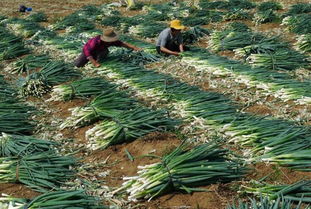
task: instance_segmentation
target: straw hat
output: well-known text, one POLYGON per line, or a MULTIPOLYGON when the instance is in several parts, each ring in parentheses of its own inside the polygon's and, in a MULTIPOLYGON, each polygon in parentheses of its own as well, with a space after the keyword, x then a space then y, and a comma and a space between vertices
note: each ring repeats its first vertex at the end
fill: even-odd
POLYGON ((101 40, 105 42, 114 42, 119 40, 119 37, 112 28, 107 29, 103 30, 103 34, 101 36, 101 40))
POLYGON ((176 29, 177 30, 181 30, 185 29, 185 26, 181 25, 181 21, 179 20, 172 20, 170 23, 170 27, 176 29))

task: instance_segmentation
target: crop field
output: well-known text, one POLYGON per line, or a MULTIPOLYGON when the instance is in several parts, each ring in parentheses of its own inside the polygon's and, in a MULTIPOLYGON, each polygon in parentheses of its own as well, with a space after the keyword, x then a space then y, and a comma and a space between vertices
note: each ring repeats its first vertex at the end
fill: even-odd
POLYGON ((161 209, 307 209, 311 203, 311 3, 307 0, 273 0, 269 1, 247 0, 139 1, 130 6, 116 1, 83 0, 69 1, 32 0, 25 2, 18 0, 1 0, 0 7, 0 209, 67 208, 161 209), (74 60, 80 55, 83 45, 91 38, 101 34, 106 27, 114 27, 122 40, 138 47, 143 51, 133 51, 119 47, 109 47, 109 54, 96 69, 90 62, 83 68, 74 67, 74 60), (178 56, 162 56, 156 52, 155 43, 159 33, 174 19, 178 19, 187 27, 182 33, 184 42, 191 49, 178 56), (21 4, 32 8, 32 12, 18 12, 21 4))

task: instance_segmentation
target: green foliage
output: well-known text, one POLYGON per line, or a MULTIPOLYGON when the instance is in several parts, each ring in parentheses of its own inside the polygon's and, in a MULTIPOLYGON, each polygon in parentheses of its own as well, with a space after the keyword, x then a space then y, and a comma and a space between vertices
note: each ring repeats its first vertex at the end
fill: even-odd
POLYGON ((291 32, 299 34, 306 34, 311 33, 311 14, 299 14, 301 15, 289 16, 283 19, 282 24, 286 25, 291 32))
POLYGON ((205 25, 209 24, 210 20, 208 17, 187 17, 182 19, 182 23, 187 26, 192 26, 205 25))
POLYGON ((257 8, 258 10, 263 12, 267 10, 279 10, 283 9, 282 5, 278 2, 272 1, 266 1, 268 2, 264 2, 257 6, 257 8))
POLYGON ((247 0, 237 0, 219 1, 211 1, 201 0, 199 4, 199 6, 203 9, 224 9, 228 10, 235 9, 251 9, 255 7, 255 4, 247 0))
POLYGON ((81 14, 88 16, 92 16, 101 14, 102 12, 100 8, 95 6, 96 5, 86 5, 78 12, 81 14))
POLYGON ((193 27, 191 27, 182 34, 183 36, 183 40, 185 44, 190 44, 194 43, 200 39, 201 38, 205 36, 210 34, 210 30, 197 26, 193 27))
POLYGON ((227 30, 239 32, 246 32, 251 30, 245 23, 239 22, 231 22, 233 23, 229 23, 226 27, 225 30, 227 30))
POLYGON ((288 16, 301 14, 306 13, 310 13, 311 11, 311 3, 297 3, 299 4, 295 4, 291 6, 289 10, 286 14, 288 16))
POLYGON ((224 16, 224 20, 228 21, 233 20, 243 20, 250 19, 251 17, 251 15, 247 12, 245 12, 245 11, 241 9, 236 9, 238 10, 232 10, 225 14, 224 16))
POLYGON ((272 22, 277 21, 279 19, 275 12, 271 9, 269 9, 265 11, 260 11, 257 13, 255 13, 253 20, 255 23, 256 24, 260 24, 272 22))
POLYGON ((74 32, 78 32, 87 30, 91 30, 95 28, 95 27, 94 23, 89 21, 89 20, 84 17, 80 16, 76 13, 74 13, 65 17, 61 20, 54 24, 54 30, 60 30, 65 29, 69 27, 73 27, 74 28, 74 32))
POLYGON ((135 35, 145 38, 154 38, 158 36, 162 30, 164 30, 167 26, 166 24, 154 22, 147 22, 149 23, 139 24, 141 25, 131 26, 129 29, 129 33, 135 35))
POLYGON ((121 22, 123 21, 123 17, 118 15, 113 15, 115 16, 109 16, 104 18, 101 22, 102 25, 107 26, 111 26, 115 27, 120 26, 121 22))
MULTIPOLYGON (((258 202, 256 199, 249 198, 250 202, 241 202, 243 201, 239 200, 238 204, 234 203, 230 205, 227 206, 226 209, 302 209, 304 208, 300 205, 302 204, 296 205, 291 201, 287 200, 286 200, 282 197, 283 198, 279 198, 275 201, 268 200, 270 199, 268 198, 262 198, 262 196, 258 202)), ((307 205, 305 209, 309 208, 307 207, 307 205)))
POLYGON ((39 13, 33 13, 26 18, 27 20, 35 22, 46 22, 47 20, 47 15, 42 12, 37 12, 39 13))

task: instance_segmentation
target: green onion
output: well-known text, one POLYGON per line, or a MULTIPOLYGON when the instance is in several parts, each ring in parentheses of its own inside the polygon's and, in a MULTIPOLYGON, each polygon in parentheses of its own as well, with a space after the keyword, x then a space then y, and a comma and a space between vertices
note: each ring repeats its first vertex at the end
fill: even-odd
POLYGON ((61 126, 61 128, 72 127, 77 126, 79 127, 94 123, 95 122, 102 119, 111 118, 129 109, 134 107, 134 100, 130 99, 124 92, 120 92, 116 91, 114 87, 107 90, 103 90, 101 95, 97 96, 94 100, 84 107, 77 107, 72 110, 72 117, 66 119, 66 120, 61 126))
POLYGON ((190 193, 194 191, 201 191, 195 187, 212 184, 218 182, 228 182, 242 177, 245 172, 245 168, 237 161, 227 159, 228 151, 220 148, 216 145, 212 143, 208 144, 203 144, 190 149, 190 145, 183 144, 166 156, 163 157, 160 162, 148 165, 138 167, 138 176, 123 178, 126 180, 121 188, 114 192, 125 191, 129 194, 129 200, 146 199, 150 200, 156 197, 176 190, 190 193))
MULTIPOLYGON (((293 202, 288 200, 284 199, 284 197, 279 198, 274 201, 269 200, 268 198, 262 198, 261 196, 259 201, 258 201, 255 199, 249 198, 250 202, 251 203, 245 203, 240 200, 238 204, 234 203, 230 205, 227 206, 226 209, 302 209, 301 203, 297 204, 299 205, 294 205, 293 202)), ((307 205, 305 209, 309 208, 307 207, 307 205)))
POLYGON ((165 131, 173 129, 176 124, 177 126, 177 121, 171 119, 166 117, 164 111, 152 111, 145 108, 139 107, 132 110, 125 111, 115 116, 110 120, 105 120, 86 132, 86 136, 91 142, 95 142, 95 149, 101 148, 105 148, 111 145, 120 144, 125 142, 129 142, 155 131, 165 131))
POLYGON ((52 189, 56 189, 63 183, 67 180, 73 177, 74 172, 69 168, 74 165, 75 165, 76 161, 71 157, 63 157, 59 156, 52 152, 47 152, 40 154, 23 156, 22 158, 12 157, 4 157, 0 158, 0 183, 13 183, 17 182, 22 183, 34 190, 40 192, 45 192, 52 189))
POLYGON ((96 96, 100 94, 108 88, 112 88, 114 86, 113 85, 101 78, 85 78, 87 79, 78 80, 73 82, 69 84, 65 84, 56 86, 53 88, 53 92, 51 94, 51 100, 56 101, 62 101, 60 100, 67 101, 76 98, 86 98, 92 96, 96 96))
POLYGON ((26 19, 33 22, 47 22, 47 15, 42 12, 35 12, 37 13, 33 13, 29 15, 26 19))
POLYGON ((302 180, 293 184, 287 185, 274 185, 266 183, 262 183, 255 181, 253 181, 253 186, 243 186, 245 191, 248 193, 252 193, 256 195, 263 195, 269 197, 269 199, 275 200, 276 199, 280 196, 282 196, 285 200, 299 202, 311 203, 311 181, 309 180, 302 180))
POLYGON ((48 192, 30 200, 20 198, 4 197, 0 197, 0 203, 5 204, 0 206, 3 206, 3 209, 13 209, 12 206, 17 209, 27 208, 28 209, 51 209, 61 208, 90 209, 108 209, 108 207, 101 205, 99 199, 95 197, 86 194, 85 190, 69 190, 71 191, 59 190, 61 191, 48 192))
POLYGON ((14 66, 12 70, 12 72, 17 73, 19 74, 24 72, 28 72, 32 70, 44 67, 50 60, 50 59, 48 56, 44 55, 34 55, 30 54, 32 55, 28 55, 22 58, 17 60, 14 64, 14 66))
POLYGON ((300 50, 306 53, 311 53, 311 32, 310 34, 307 34, 299 36, 298 35, 297 42, 296 44, 299 49, 300 50))
POLYGON ((72 80, 75 78, 80 77, 81 74, 73 69, 70 65, 64 63, 62 62, 56 61, 54 62, 50 62, 44 66, 40 72, 36 72, 29 75, 24 81, 21 85, 22 85, 21 92, 22 95, 27 96, 33 96, 40 97, 51 90, 52 86, 61 83, 72 80))
POLYGON ((279 50, 274 53, 266 54, 251 54, 247 59, 248 62, 255 67, 260 67, 272 70, 294 70, 298 68, 309 67, 309 63, 306 56, 295 51, 291 51, 279 50))
POLYGON ((260 11, 265 11, 270 9, 273 10, 280 10, 284 7, 281 4, 281 3, 274 1, 269 1, 265 2, 259 3, 261 4, 257 6, 257 9, 260 11))
POLYGON ((50 141, 38 139, 28 136, 17 135, 13 135, 2 133, 2 136, 0 136, 0 156, 3 157, 15 157, 29 155, 36 153, 42 153, 46 152, 51 151, 54 149, 57 144, 57 143, 50 141))

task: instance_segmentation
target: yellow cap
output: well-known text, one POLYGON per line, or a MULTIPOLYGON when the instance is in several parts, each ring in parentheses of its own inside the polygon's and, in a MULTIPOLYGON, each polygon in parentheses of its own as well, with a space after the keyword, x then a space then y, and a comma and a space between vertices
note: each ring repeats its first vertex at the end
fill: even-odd
POLYGON ((185 26, 181 25, 181 21, 179 20, 172 20, 170 23, 170 27, 176 29, 177 30, 181 30, 185 29, 185 26))

